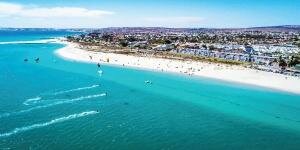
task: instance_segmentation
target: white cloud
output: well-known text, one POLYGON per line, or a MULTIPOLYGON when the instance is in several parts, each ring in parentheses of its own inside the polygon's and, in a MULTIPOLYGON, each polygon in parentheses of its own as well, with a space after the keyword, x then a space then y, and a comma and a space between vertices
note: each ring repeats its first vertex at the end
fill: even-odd
POLYGON ((203 18, 194 16, 179 16, 159 17, 161 16, 147 18, 143 17, 130 17, 122 15, 123 14, 113 15, 115 12, 96 9, 92 9, 80 7, 70 7, 62 6, 52 7, 48 7, 33 5, 25 5, 17 3, 5 2, 0 2, 0 26, 5 27, 37 27, 70 28, 85 28, 119 26, 153 26, 176 27, 197 27, 203 24, 203 18))
POLYGON ((20 12, 22 10, 22 6, 15 4, 0 2, 0 15, 3 15, 1 16, 5 15, 14 14, 20 12))
POLYGON ((107 11, 101 10, 90 10, 85 8, 75 7, 49 7, 51 8, 35 6, 36 7, 30 7, 18 4, 2 2, 0 2, 0 16, 5 17, 13 17, 34 18, 71 18, 76 17, 76 18, 80 17, 97 18, 105 16, 114 14, 114 12, 107 11))

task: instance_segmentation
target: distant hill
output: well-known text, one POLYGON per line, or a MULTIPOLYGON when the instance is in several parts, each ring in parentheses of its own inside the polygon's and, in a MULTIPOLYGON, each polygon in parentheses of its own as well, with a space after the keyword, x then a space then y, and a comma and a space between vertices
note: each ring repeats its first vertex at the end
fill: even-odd
POLYGON ((287 31, 296 31, 300 32, 300 25, 284 25, 280 26, 271 26, 263 27, 259 27, 247 28, 250 29, 255 30, 270 31, 277 31, 281 32, 284 31, 282 32, 287 31))
POLYGON ((300 32, 300 25, 284 25, 280 26, 272 26, 260 27, 240 28, 174 28, 154 27, 116 27, 106 28, 96 29, 96 31, 101 32, 130 32, 128 31, 133 32, 215 32, 219 31, 228 32, 250 31, 259 31, 278 32, 300 32))

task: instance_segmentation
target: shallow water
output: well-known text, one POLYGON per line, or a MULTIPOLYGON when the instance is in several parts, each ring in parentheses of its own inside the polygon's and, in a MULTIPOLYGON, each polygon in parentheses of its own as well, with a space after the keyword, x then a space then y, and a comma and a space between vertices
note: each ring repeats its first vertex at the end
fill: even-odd
POLYGON ((14 42, 9 44, 0 44, 0 149, 142 149, 273 149, 300 149, 300 95, 271 90, 258 87, 243 85, 203 78, 197 78, 157 72, 102 65, 103 76, 99 77, 97 65, 86 64, 63 60, 55 55, 53 51, 64 46, 60 44, 28 42, 67 35, 75 33, 52 31, 20 31, 16 32, 0 31, 0 42, 14 42), (41 58, 39 63, 33 62, 36 57, 41 58), (153 84, 145 84, 144 80, 151 80, 153 84), (23 62, 26 57, 29 62, 23 62))

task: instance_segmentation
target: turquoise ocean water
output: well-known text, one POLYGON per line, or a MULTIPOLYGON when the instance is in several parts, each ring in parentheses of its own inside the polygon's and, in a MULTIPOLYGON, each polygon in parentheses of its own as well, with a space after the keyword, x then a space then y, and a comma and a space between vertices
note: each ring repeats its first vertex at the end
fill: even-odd
POLYGON ((267 149, 274 150, 291 149, 300 150, 300 95, 256 87, 203 78, 198 78, 112 66, 102 65, 103 74, 99 77, 97 65, 87 64, 63 60, 54 54, 55 50, 63 47, 63 45, 52 43, 35 42, 41 40, 75 34, 70 32, 56 31, 0 31, 0 149, 119 149, 186 149, 190 150, 197 149, 267 149), (41 58, 39 63, 33 62, 36 57, 41 58), (153 84, 145 84, 144 80, 151 80, 153 84), (26 57, 29 62, 23 62, 26 57))

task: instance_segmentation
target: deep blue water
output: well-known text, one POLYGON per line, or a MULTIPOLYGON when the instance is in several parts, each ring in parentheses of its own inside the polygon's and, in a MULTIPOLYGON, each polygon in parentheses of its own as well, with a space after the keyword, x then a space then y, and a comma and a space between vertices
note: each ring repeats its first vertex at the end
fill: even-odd
POLYGON ((0 145, 0 149, 190 149, 252 149, 300 149, 300 95, 271 90, 257 87, 237 84, 203 78, 197 78, 157 72, 102 65, 103 76, 99 76, 97 65, 74 62, 61 59, 53 53, 64 46, 52 43, 22 44, 17 41, 35 41, 75 34, 61 31, 0 31, 0 145), (154 83, 150 85, 144 83, 145 80, 150 80, 154 83), (4 42, 18 42, 18 44, 2 44, 4 42), (35 62, 34 58, 40 58, 39 64, 35 62), (23 62, 26 57, 29 62, 23 62))

